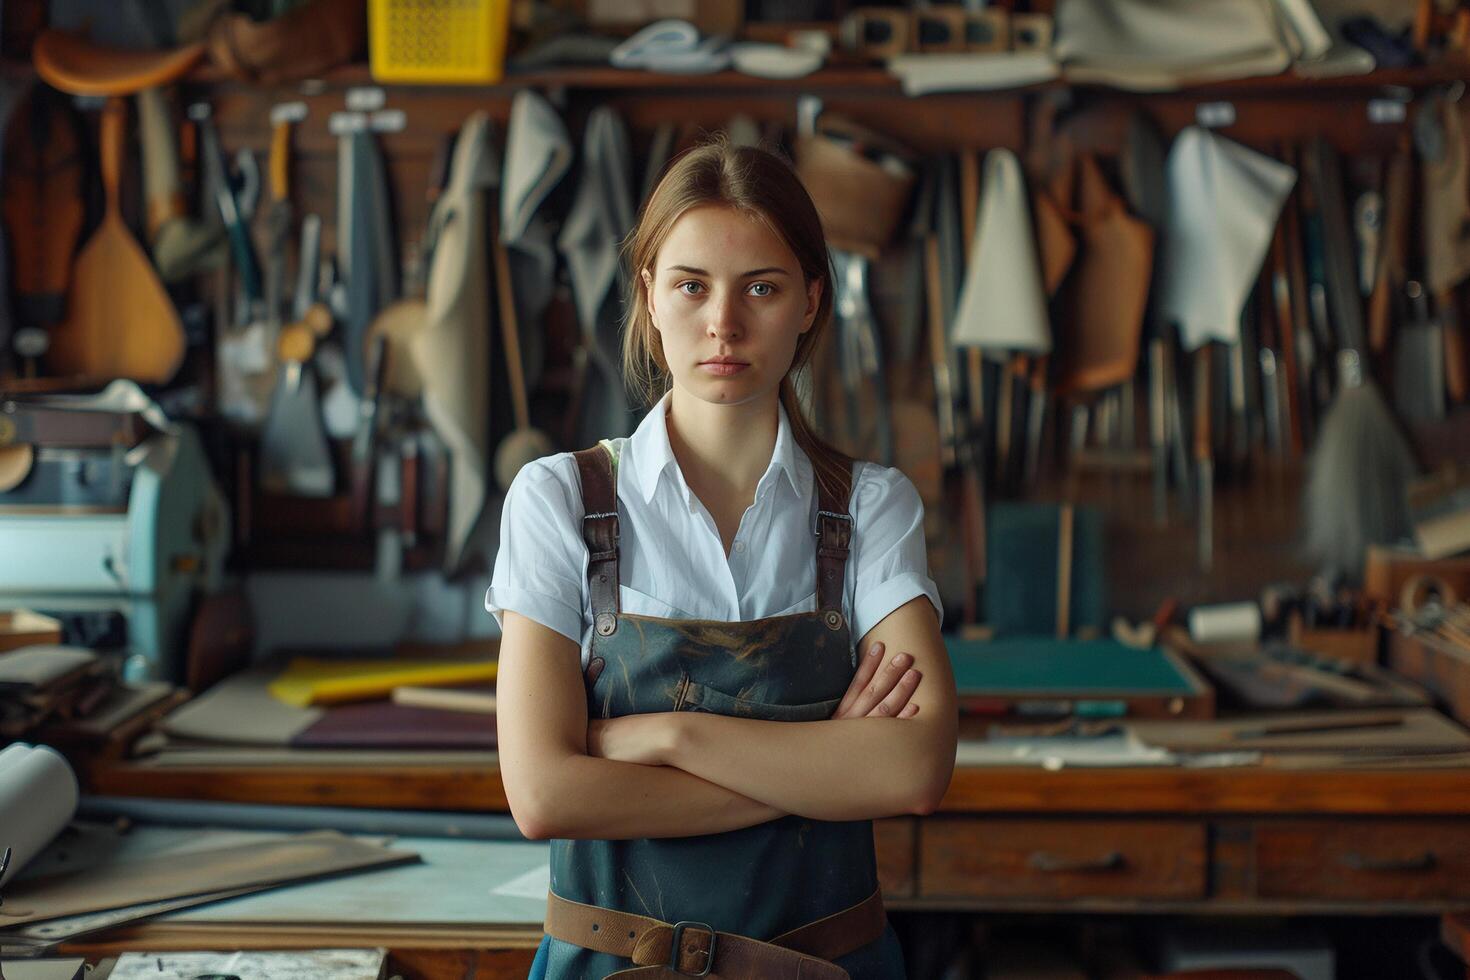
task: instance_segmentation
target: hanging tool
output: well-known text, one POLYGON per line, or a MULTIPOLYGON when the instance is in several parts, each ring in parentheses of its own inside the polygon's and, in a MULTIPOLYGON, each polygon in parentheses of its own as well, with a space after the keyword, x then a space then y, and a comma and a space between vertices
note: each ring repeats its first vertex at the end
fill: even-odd
POLYGON ((1288 271, 1286 227, 1290 220, 1289 208, 1275 230, 1268 262, 1270 271, 1276 342, 1279 352, 1274 365, 1277 383, 1272 387, 1279 393, 1274 414, 1278 431, 1279 448, 1282 454, 1295 459, 1301 454, 1303 446, 1301 421, 1301 391, 1297 380, 1299 376, 1295 350, 1297 328, 1292 307, 1288 271))
POLYGON ((13 324, 0 317, 0 374, 16 355, 22 374, 33 378, 50 342, 49 329, 65 317, 68 284, 85 215, 86 156, 80 151, 85 144, 83 124, 69 97, 47 86, 27 84, 25 98, 5 131, 3 195, 3 211, 7 238, 8 286, 13 324))
POLYGON ((1156 335, 1150 338, 1148 346, 1149 366, 1149 423, 1152 458, 1151 471, 1155 525, 1164 526, 1168 521, 1168 427, 1166 409, 1166 348, 1162 337, 1156 335))
MULTIPOLYGON (((975 257, 975 230, 979 217, 980 171, 978 155, 974 150, 963 150, 958 155, 959 175, 959 194, 962 268, 968 269, 975 257)), ((986 424, 983 351, 979 346, 964 349, 963 367, 965 372, 966 400, 968 410, 967 427, 972 452, 984 452, 980 447, 992 442, 983 438, 986 424)), ((960 331, 963 309, 951 311, 947 318, 951 339, 960 331)))
POLYGON ((301 320, 305 318, 309 309, 318 302, 317 288, 320 275, 320 251, 322 224, 320 216, 313 213, 304 216, 301 225, 298 253, 298 274, 292 302, 292 320, 301 320))
POLYGON ((1376 355, 1383 355, 1387 350, 1395 297, 1402 296, 1406 277, 1406 264, 1413 214, 1412 185, 1412 152, 1408 134, 1403 134, 1388 163, 1383 206, 1382 225, 1374 277, 1369 297, 1367 338, 1369 350, 1376 355))
POLYGON ((423 395, 424 381, 412 353, 413 340, 429 323, 429 310, 425 297, 429 272, 434 258, 434 234, 433 217, 436 205, 446 185, 457 134, 449 133, 438 142, 425 191, 426 224, 419 241, 415 260, 409 263, 409 270, 404 279, 404 297, 380 309, 370 325, 364 343, 370 345, 376 336, 383 335, 386 339, 388 361, 384 376, 384 389, 386 393, 401 399, 416 401, 423 395))
POLYGON ((1422 165, 1422 186, 1421 223, 1425 286, 1433 297, 1442 335, 1442 354, 1444 378, 1449 403, 1458 404, 1470 396, 1470 364, 1467 359, 1457 291, 1470 273, 1470 190, 1470 148, 1465 137, 1461 102, 1465 89, 1464 81, 1455 81, 1443 95, 1432 94, 1419 109, 1414 121, 1414 140, 1422 165))
POLYGON ((984 490, 976 447, 968 432, 961 432, 959 422, 953 419, 954 380, 952 360, 945 323, 939 240, 937 233, 926 239, 925 257, 926 309, 929 327, 928 339, 935 380, 935 390, 941 413, 949 406, 953 437, 957 443, 944 446, 946 456, 959 464, 962 483, 961 496, 965 581, 963 596, 963 621, 972 624, 978 622, 979 612, 978 594, 985 580, 985 523, 984 490))
POLYGON ((502 440, 496 451, 494 462, 497 481, 503 489, 508 489, 516 473, 528 462, 554 452, 555 448, 549 436, 540 430, 531 427, 528 400, 522 364, 517 320, 509 260, 498 232, 498 221, 492 209, 487 209, 491 246, 495 269, 497 298, 516 429, 502 440))
MULTIPOLYGON (((1294 374, 1297 407, 1295 421, 1298 436, 1297 451, 1302 453, 1307 446, 1314 444, 1318 410, 1330 396, 1330 383, 1324 359, 1330 356, 1330 348, 1320 350, 1310 322, 1305 251, 1302 227, 1309 182, 1303 180, 1298 182, 1296 194, 1285 210, 1285 219, 1283 223, 1283 259, 1286 265, 1287 291, 1292 325, 1290 353, 1297 367, 1294 374)), ((1294 148, 1287 148, 1288 162, 1295 164, 1297 155, 1294 148)))
MULTIPOLYGON (((1309 143, 1303 162, 1322 214, 1322 238, 1326 293, 1338 334, 1338 391, 1320 427, 1307 482, 1307 541, 1309 550, 1334 575, 1360 575, 1366 546, 1396 540, 1409 526, 1404 485, 1418 470, 1411 451, 1362 360, 1366 351, 1361 307, 1354 281, 1339 162, 1335 150, 1320 137, 1309 143)), ((1402 257, 1392 255, 1387 259, 1397 265, 1402 257)))
POLYGON ((1213 568, 1214 546, 1214 471, 1212 438, 1211 359, 1212 342, 1206 342, 1194 353, 1194 449, 1198 486, 1197 538, 1199 567, 1202 572, 1208 573, 1213 568))
POLYGON ((1430 315, 1427 294, 1422 284, 1415 279, 1404 284, 1406 315, 1394 341, 1394 363, 1393 391, 1399 416, 1409 421, 1423 422, 1443 419, 1445 412, 1445 375, 1443 333, 1441 321, 1430 315))
POLYGON ((381 387, 386 361, 385 353, 386 347, 385 340, 380 336, 373 341, 368 350, 366 383, 359 402, 359 425, 353 441, 351 453, 351 522, 355 532, 362 533, 368 529, 370 506, 374 498, 374 476, 381 387))
POLYGON ((102 112, 100 150, 106 206, 101 224, 78 256, 72 277, 67 317, 55 330, 47 357, 55 373, 83 375, 95 379, 127 378, 154 383, 169 382, 182 363, 186 345, 182 322, 152 265, 122 219, 119 203, 119 187, 126 149, 126 95, 180 78, 203 57, 203 44, 182 47, 172 52, 133 52, 94 45, 79 36, 48 29, 37 37, 31 53, 38 75, 55 88, 78 95, 98 95, 108 97, 102 112))
POLYGON ((346 360, 348 381, 354 391, 364 395, 365 378, 364 351, 366 334, 374 316, 397 295, 397 262, 393 256, 394 242, 384 166, 369 117, 362 113, 335 113, 330 120, 330 129, 338 138, 339 213, 337 234, 339 274, 346 282, 343 345, 346 360))
POLYGON ((169 382, 182 363, 186 343, 181 320, 149 261, 123 221, 119 206, 119 186, 125 150, 126 102, 114 97, 103 108, 100 144, 106 203, 103 221, 77 258, 70 289, 67 318, 54 329, 46 359, 53 373, 78 374, 96 380, 123 378, 152 383, 169 382))
POLYGON ((272 133, 268 167, 271 201, 266 215, 267 243, 263 289, 267 320, 271 327, 273 343, 284 316, 286 260, 292 220, 289 179, 291 130, 293 124, 305 119, 306 103, 294 102, 275 106, 271 111, 272 133))
POLYGON ((957 431, 952 364, 945 335, 942 305, 940 298, 941 287, 938 281, 940 257, 937 237, 931 232, 923 240, 922 272, 926 286, 924 308, 929 327, 928 342, 934 380, 937 422, 940 434, 942 463, 946 470, 955 464, 957 457, 957 431))
POLYGON ((298 321, 283 327, 278 338, 278 355, 282 363, 280 377, 273 393, 271 406, 261 437, 261 488, 270 492, 307 497, 328 497, 334 493, 336 481, 331 451, 322 422, 315 374, 309 362, 315 350, 318 334, 307 321, 298 321))
POLYGON ((881 357, 881 341, 868 294, 868 257, 860 253, 832 249, 833 263, 837 273, 836 309, 838 320, 841 372, 849 415, 849 433, 856 446, 867 433, 859 433, 856 427, 868 415, 876 415, 877 455, 884 465, 891 465, 893 458, 893 433, 887 410, 888 404, 887 385, 881 357), (863 381, 870 387, 871 395, 861 394, 863 381))
MULTIPOLYGON (((227 259, 228 244, 225 226, 211 195, 209 204, 201 218, 189 215, 179 171, 177 137, 167 100, 162 89, 154 88, 139 92, 137 96, 145 188, 148 232, 154 263, 165 282, 178 282, 205 271, 219 268, 227 259)), ((223 176, 207 166, 204 184, 211 189, 223 176)))
POLYGON ((231 181, 213 119, 205 103, 192 108, 190 115, 199 125, 201 152, 208 166, 224 177, 215 182, 215 203, 224 221, 238 282, 234 315, 221 321, 217 349, 219 367, 218 400, 220 413, 240 424, 254 426, 263 420, 275 381, 277 321, 271 321, 264 298, 258 263, 249 234, 249 222, 259 195, 259 173, 252 154, 246 151, 236 155, 238 180, 231 181))
MULTIPOLYGON (((977 623, 983 606, 983 596, 987 574, 987 521, 985 471, 987 443, 983 358, 981 348, 970 348, 964 361, 967 410, 958 423, 958 459, 962 480, 961 503, 962 523, 971 582, 965 597, 966 623, 977 623)), ((955 243, 956 284, 960 281, 960 270, 968 269, 975 257, 975 227, 978 220, 979 173, 978 159, 972 151, 958 157, 959 241, 955 243)), ((957 330, 958 285, 944 292, 944 299, 951 302, 940 305, 946 312, 946 356, 954 363, 949 339, 957 330)), ((944 242, 945 226, 941 217, 939 225, 940 241, 944 242)))
POLYGON ((274 336, 280 368, 261 438, 260 483, 266 491, 309 497, 329 497, 335 490, 335 475, 331 451, 323 429, 317 385, 310 362, 319 337, 331 329, 330 316, 325 307, 313 304, 319 250, 320 220, 313 214, 303 220, 299 275, 293 309, 301 309, 296 321, 283 329, 281 323, 284 304, 285 253, 291 230, 289 162, 291 126, 306 116, 304 103, 289 103, 272 110, 273 129, 269 163, 271 203, 267 217, 269 241, 264 289, 268 331, 274 336))
POLYGON ((1267 453, 1271 457, 1282 458, 1286 455, 1283 437, 1283 419, 1281 401, 1281 379, 1277 356, 1279 324, 1278 320, 1276 252, 1275 244, 1280 236, 1273 236, 1273 244, 1269 253, 1262 284, 1262 314, 1258 320, 1258 341, 1254 369, 1258 371, 1257 380, 1261 403, 1263 436, 1267 453))

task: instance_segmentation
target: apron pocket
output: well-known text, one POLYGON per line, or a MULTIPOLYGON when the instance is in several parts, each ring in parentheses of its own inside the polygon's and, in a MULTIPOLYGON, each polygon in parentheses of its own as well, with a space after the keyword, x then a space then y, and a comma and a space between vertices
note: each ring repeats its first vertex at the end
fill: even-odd
POLYGON ((693 681, 687 681, 677 710, 702 711, 730 716, 782 721, 813 721, 829 719, 840 702, 840 698, 800 704, 775 704, 733 696, 693 681))

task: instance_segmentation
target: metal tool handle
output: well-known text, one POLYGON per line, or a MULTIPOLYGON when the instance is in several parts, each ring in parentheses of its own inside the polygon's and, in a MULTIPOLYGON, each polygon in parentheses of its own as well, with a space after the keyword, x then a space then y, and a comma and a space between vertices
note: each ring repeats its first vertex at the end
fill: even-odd
POLYGON ((294 320, 303 320, 317 299, 317 289, 320 267, 321 217, 316 214, 307 214, 302 218, 300 243, 298 253, 298 269, 292 311, 294 320))
POLYGON ((1434 852, 1426 851, 1414 856, 1405 858, 1379 858, 1367 857, 1356 852, 1345 853, 1340 860, 1342 864, 1353 870, 1376 872, 1420 872, 1432 870, 1438 864, 1434 852))
POLYGON ((1094 858, 1071 858, 1061 857, 1045 852, 1033 852, 1028 859, 1027 865, 1034 870, 1050 873, 1093 873, 1120 870, 1127 864, 1121 852, 1114 850, 1094 858))
POLYGON ((277 201, 289 199, 289 158, 291 123, 287 121, 279 121, 273 127, 269 154, 268 169, 272 200, 277 201))
MULTIPOLYGON (((235 260, 238 266, 247 299, 252 302, 261 299, 261 288, 258 271, 246 226, 241 214, 239 204, 226 176, 216 188, 216 201, 226 226, 235 260)), ((201 142, 206 154, 213 158, 213 164, 221 175, 228 175, 228 170, 224 161, 216 129, 211 118, 206 117, 200 120, 201 142)))

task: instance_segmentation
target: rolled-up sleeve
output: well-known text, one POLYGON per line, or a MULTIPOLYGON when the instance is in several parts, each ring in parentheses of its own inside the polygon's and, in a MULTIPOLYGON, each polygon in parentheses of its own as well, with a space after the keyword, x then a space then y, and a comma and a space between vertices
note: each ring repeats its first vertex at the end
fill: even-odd
POLYGON ((548 457, 528 463, 518 472, 507 491, 503 505, 499 543, 490 585, 485 595, 485 607, 503 628, 502 611, 512 610, 554 630, 580 644, 583 636, 583 590, 588 549, 577 532, 583 511, 580 496, 554 469, 559 457, 548 457))
POLYGON ((868 464, 861 467, 853 496, 854 536, 852 556, 854 575, 852 608, 853 634, 857 641, 895 609, 919 595, 927 596, 942 623, 943 610, 936 584, 929 575, 925 540, 923 503, 913 483, 897 468, 868 464))

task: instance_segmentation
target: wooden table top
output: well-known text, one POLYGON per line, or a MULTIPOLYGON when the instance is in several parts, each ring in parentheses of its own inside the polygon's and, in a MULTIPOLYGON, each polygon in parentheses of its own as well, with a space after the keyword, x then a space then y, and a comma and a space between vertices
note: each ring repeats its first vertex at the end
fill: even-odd
MULTIPOLYGON (((1036 813, 1134 814, 1347 814, 1401 816, 1470 816, 1470 765, 1436 768, 1372 768, 1275 769, 1267 767, 1202 768, 1154 767, 1100 769, 1066 768, 1056 771, 1021 767, 958 768, 938 813, 1003 814, 1036 813)), ((509 810, 497 767, 443 765, 371 767, 275 766, 212 768, 150 765, 145 761, 94 760, 80 768, 87 792, 104 795, 296 805, 344 806, 490 812, 509 810)))

